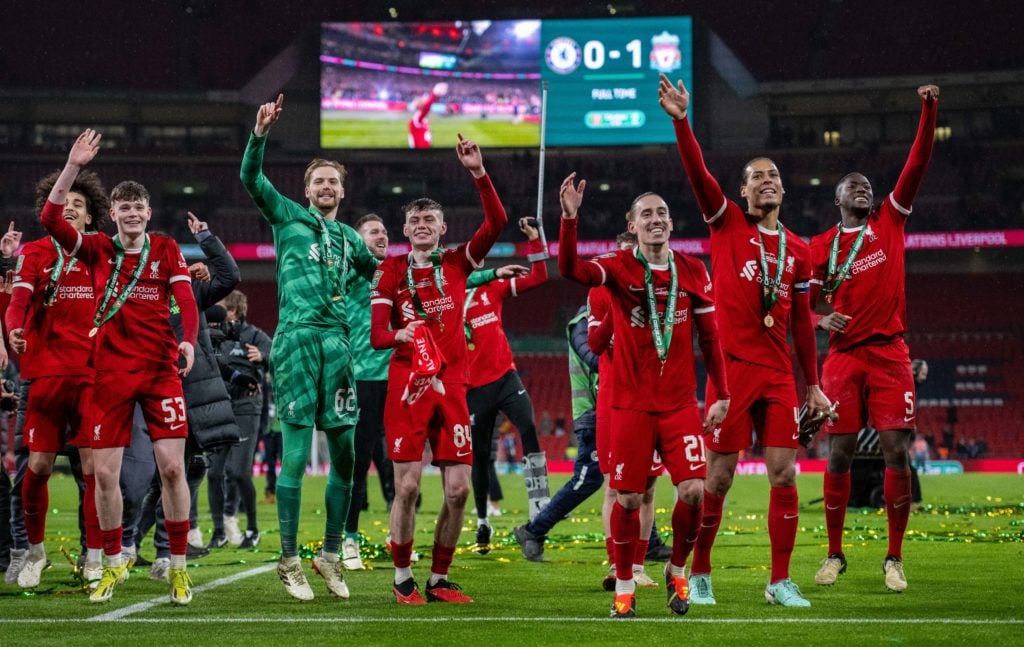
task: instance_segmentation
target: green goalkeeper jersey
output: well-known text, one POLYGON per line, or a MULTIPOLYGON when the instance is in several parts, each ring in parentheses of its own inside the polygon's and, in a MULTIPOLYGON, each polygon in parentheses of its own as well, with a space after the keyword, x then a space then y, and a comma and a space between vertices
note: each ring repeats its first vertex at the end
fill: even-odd
POLYGON ((347 284, 347 305, 350 323, 350 339, 355 381, 386 381, 392 349, 376 350, 370 346, 370 324, 371 320, 370 291, 370 282, 354 270, 349 273, 347 284))
POLYGON ((357 306, 345 295, 347 274, 354 272, 364 278, 364 283, 371 279, 378 263, 355 230, 343 223, 323 218, 313 206, 306 207, 280 194, 262 172, 262 163, 266 137, 257 137, 252 133, 243 158, 240 176, 243 184, 261 213, 272 226, 276 258, 276 273, 279 295, 279 328, 294 325, 323 328, 337 327, 349 335, 350 310, 354 308, 368 308, 368 301, 357 306))

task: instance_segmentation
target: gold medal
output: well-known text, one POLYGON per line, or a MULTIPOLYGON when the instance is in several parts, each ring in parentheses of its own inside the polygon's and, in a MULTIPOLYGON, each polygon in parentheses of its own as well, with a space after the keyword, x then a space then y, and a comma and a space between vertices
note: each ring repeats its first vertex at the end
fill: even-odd
POLYGON ((469 351, 475 351, 476 347, 475 343, 473 342, 469 342, 467 346, 469 351))
POLYGON ((763 320, 764 324, 767 328, 772 328, 775 323, 774 319, 771 314, 766 314, 763 320))
POLYGON ((91 338, 95 337, 100 329, 97 327, 93 327, 90 331, 88 335, 91 338))
POLYGON ((438 329, 440 333, 444 333, 445 329, 445 325, 442 321, 438 320, 438 329))

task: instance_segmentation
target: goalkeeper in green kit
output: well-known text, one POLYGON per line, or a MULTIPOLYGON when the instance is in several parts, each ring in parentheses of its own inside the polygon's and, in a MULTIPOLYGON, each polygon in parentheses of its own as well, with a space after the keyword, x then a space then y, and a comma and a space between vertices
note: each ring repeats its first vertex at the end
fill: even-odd
POLYGON ((350 502, 354 461, 354 430, 358 413, 349 338, 348 301, 345 296, 345 278, 351 269, 371 280, 378 263, 355 230, 335 219, 344 191, 345 168, 338 162, 315 158, 306 169, 304 181, 308 208, 282 196, 262 173, 262 160, 268 131, 282 111, 283 94, 276 101, 261 105, 243 158, 240 175, 242 183, 273 230, 279 298, 279 323, 270 355, 277 415, 282 427, 282 466, 276 490, 282 554, 277 573, 289 594, 302 601, 315 597, 301 566, 297 538, 302 478, 306 470, 314 427, 326 432, 331 468, 325 491, 326 525, 323 548, 312 560, 314 571, 322 577, 331 593, 343 599, 350 597, 338 555, 350 502))

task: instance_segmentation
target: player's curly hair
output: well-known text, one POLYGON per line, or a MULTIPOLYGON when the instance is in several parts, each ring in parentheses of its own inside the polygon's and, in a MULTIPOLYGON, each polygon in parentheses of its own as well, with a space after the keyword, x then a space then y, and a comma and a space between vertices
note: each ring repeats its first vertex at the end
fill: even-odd
POLYGON ((408 203, 402 207, 402 213, 407 217, 412 213, 422 211, 436 210, 440 213, 443 219, 444 214, 442 205, 433 199, 427 198, 420 198, 408 203))
POLYGON ((308 164, 304 174, 304 186, 309 186, 313 172, 318 168, 323 167, 330 167, 335 169, 339 174, 341 183, 344 183, 347 175, 347 171, 344 165, 336 161, 319 158, 315 158, 308 164))
MULTIPOLYGON (((86 226, 87 230, 102 231, 109 222, 110 199, 98 175, 94 172, 86 170, 81 170, 76 178, 69 191, 78 193, 84 196, 86 200, 86 208, 92 219, 91 223, 86 226)), ((37 183, 35 206, 37 213, 41 212, 60 174, 59 170, 44 177, 37 183)))

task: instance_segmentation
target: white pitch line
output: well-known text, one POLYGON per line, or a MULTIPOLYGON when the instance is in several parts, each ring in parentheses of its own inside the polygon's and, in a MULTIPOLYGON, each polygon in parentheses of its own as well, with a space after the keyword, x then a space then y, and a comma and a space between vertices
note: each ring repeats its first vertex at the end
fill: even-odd
MULTIPOLYGON (((285 617, 272 618, 264 617, 215 617, 125 618, 126 614, 116 617, 111 613, 86 619, 90 622, 114 621, 137 624, 204 624, 295 623, 318 624, 326 623, 359 624, 382 623, 485 623, 504 622, 527 623, 622 623, 611 618, 575 617, 444 617, 413 618, 357 617, 323 617, 307 618, 285 617)), ((703 618, 689 617, 685 619, 675 618, 632 618, 627 623, 639 623, 660 624, 664 623, 733 624, 765 623, 770 624, 874 624, 878 625, 899 624, 928 625, 1024 625, 1024 619, 947 619, 911 618, 703 618)), ((7 624, 36 624, 77 623, 83 620, 78 618, 41 618, 37 619, 0 619, 0 626, 7 624)), ((120 609, 134 613, 145 609, 139 607, 149 608, 170 601, 166 597, 120 609)), ((207 590, 227 583, 220 579, 202 587, 207 590)), ((247 576, 268 570, 264 568, 246 572, 247 576)))
MULTIPOLYGON (((143 602, 138 603, 86 619, 89 622, 122 621, 129 615, 146 611, 154 607, 171 602, 168 594, 143 602)), ((276 563, 272 563, 215 580, 192 589, 194 593, 199 593, 217 588, 244 579, 270 571, 276 568, 276 563)))

